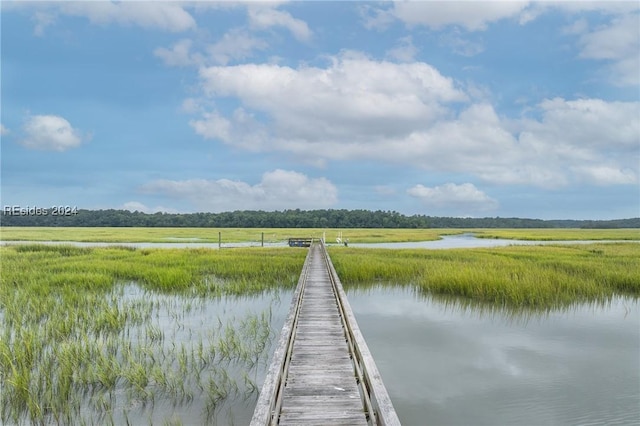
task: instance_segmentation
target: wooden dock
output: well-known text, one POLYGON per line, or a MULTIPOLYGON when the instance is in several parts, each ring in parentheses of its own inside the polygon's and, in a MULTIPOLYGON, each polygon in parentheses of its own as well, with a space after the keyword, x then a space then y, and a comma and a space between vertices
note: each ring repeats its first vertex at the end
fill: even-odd
POLYGON ((314 242, 310 247, 274 357, 260 394, 251 425, 400 425, 399 421, 370 353, 360 332, 339 279, 322 242, 314 242))
POLYGON ((314 239, 310 238, 289 238, 288 241, 288 245, 291 247, 310 247, 314 239))

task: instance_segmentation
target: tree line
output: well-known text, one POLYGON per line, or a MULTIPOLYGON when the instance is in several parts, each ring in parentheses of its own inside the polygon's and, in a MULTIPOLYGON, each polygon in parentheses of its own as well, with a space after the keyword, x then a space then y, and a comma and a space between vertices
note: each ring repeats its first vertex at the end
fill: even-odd
POLYGON ((294 209, 279 211, 252 211, 248 210, 217 213, 146 213, 134 211, 110 209, 104 210, 94 210, 78 209, 67 215, 19 214, 4 211, 0 212, 0 226, 94 227, 158 227, 249 228, 485 228, 640 228, 640 218, 612 220, 547 220, 520 218, 504 218, 496 217, 474 218, 436 217, 421 215, 408 216, 394 211, 382 211, 334 209, 306 210, 294 209))

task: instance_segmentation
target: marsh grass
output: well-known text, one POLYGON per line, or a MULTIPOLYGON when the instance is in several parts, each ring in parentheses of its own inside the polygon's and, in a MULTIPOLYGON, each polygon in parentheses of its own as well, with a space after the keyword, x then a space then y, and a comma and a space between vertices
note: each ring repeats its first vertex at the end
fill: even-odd
MULTIPOLYGON (((199 422, 210 422, 228 398, 255 395, 257 366, 266 365, 266 349, 274 336, 270 329, 271 311, 229 318, 207 318, 205 323, 193 322, 202 317, 210 301, 261 294, 283 288, 292 289, 297 281, 307 251, 298 249, 171 249, 87 248, 31 244, 1 247, 2 269, 0 292, 0 421, 10 424, 125 424, 134 419, 148 423, 160 423, 165 419, 180 421, 180 415, 171 411, 158 418, 154 407, 164 406, 179 407, 197 404, 201 414, 199 422)), ((640 246, 636 243, 601 243, 585 245, 536 246, 454 250, 397 250, 332 247, 329 253, 346 288, 380 285, 406 286, 424 297, 452 298, 453 303, 480 302, 494 309, 561 309, 577 302, 605 303, 617 294, 640 297, 640 246)))
POLYGON ((170 293, 209 296, 255 293, 271 288, 295 285, 305 254, 304 250, 284 248, 270 249, 237 249, 220 251, 208 249, 135 249, 119 247, 101 248, 87 248, 64 245, 50 245, 29 244, 0 248, 3 270, 3 283, 34 283, 29 289, 39 293, 52 291, 55 287, 63 291, 91 290, 110 290, 114 283, 133 281, 140 283, 147 289, 170 293))
POLYGON ((456 296, 501 307, 516 308, 526 307, 541 309, 565 307, 575 303, 605 301, 616 295, 640 296, 640 246, 635 243, 596 243, 587 245, 506 247, 486 249, 425 250, 387 250, 332 248, 330 253, 338 274, 346 287, 374 285, 411 285, 426 295, 456 296))
POLYGON ((256 369, 272 339, 270 311, 246 314, 242 317, 218 318, 210 323, 194 323, 213 301, 226 297, 260 293, 294 286, 306 252, 292 249, 242 249, 230 251, 204 250, 133 250, 121 248, 83 248, 59 246, 26 245, 0 248, 2 271, 0 290, 0 396, 1 424, 40 424, 123 423, 146 416, 154 420, 154 407, 168 404, 174 407, 192 404, 197 398, 203 419, 214 415, 218 405, 228 397, 256 392, 255 379, 256 369))
POLYGON ((477 238, 502 239, 511 239, 535 241, 565 241, 590 240, 594 241, 613 240, 640 240, 640 229, 546 229, 486 229, 470 230, 477 238))

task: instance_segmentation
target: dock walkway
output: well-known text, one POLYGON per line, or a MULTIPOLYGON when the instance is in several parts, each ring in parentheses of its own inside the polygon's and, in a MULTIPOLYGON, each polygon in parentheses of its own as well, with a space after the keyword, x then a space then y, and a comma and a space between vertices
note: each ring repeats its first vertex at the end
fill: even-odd
POLYGON ((255 410, 251 425, 371 425, 396 425, 400 424, 379 374, 358 327, 334 268, 323 244, 315 242, 311 245, 293 298, 291 307, 255 410))

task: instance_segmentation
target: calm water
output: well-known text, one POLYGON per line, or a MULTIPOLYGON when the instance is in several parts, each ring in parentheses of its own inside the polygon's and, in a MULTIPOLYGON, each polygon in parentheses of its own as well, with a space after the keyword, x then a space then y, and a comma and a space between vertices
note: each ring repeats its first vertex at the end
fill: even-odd
MULTIPOLYGON (((173 424, 196 425, 206 424, 227 425, 246 425, 250 423, 259 394, 246 386, 244 379, 245 374, 260 389, 271 361, 270 357, 276 345, 290 307, 293 292, 289 290, 276 290, 253 296, 233 296, 210 299, 158 294, 145 291, 134 282, 123 288, 121 299, 123 303, 143 300, 153 306, 150 322, 140 327, 133 327, 129 337, 134 347, 140 343, 148 347, 143 338, 149 326, 162 331, 164 337, 151 350, 158 359, 164 359, 159 347, 170 353, 172 347, 185 347, 189 354, 202 342, 206 352, 214 337, 220 336, 229 324, 239 331, 242 321, 252 317, 264 317, 268 319, 266 326, 272 330, 266 349, 254 365, 248 368, 246 364, 224 361, 218 365, 239 388, 228 397, 213 406, 210 402, 207 393, 183 377, 185 385, 193 397, 187 401, 175 403, 174 398, 166 398, 160 393, 153 404, 137 404, 135 400, 131 401, 120 390, 120 399, 114 404, 112 418, 115 424, 173 424)), ((215 375, 210 367, 203 369, 204 384, 210 375, 216 380, 220 380, 220 375, 215 375)), ((86 419, 96 419, 95 413, 86 408, 83 413, 86 419)), ((178 367, 174 362, 173 368, 177 374, 178 367)))
POLYGON ((379 288, 369 291, 348 291, 349 300, 402 423, 408 425, 466 425, 637 424, 640 420, 640 308, 638 302, 617 298, 606 306, 577 306, 567 311, 538 315, 489 311, 421 298, 408 290, 379 288))
MULTIPOLYGON (((267 312, 272 331, 270 340, 263 355, 248 373, 250 378, 260 391, 268 369, 291 303, 293 292, 289 290, 277 290, 254 296, 232 296, 215 299, 200 299, 185 311, 184 306, 188 302, 184 299, 172 296, 154 295, 140 291, 139 287, 129 287, 128 297, 136 298, 143 297, 163 301, 156 313, 154 323, 166 332, 166 345, 189 343, 208 335, 217 322, 237 325, 244 319, 267 312), (179 318, 170 312, 180 312, 179 318)), ((226 363, 223 367, 239 387, 238 393, 219 403, 210 419, 206 420, 207 401, 205 396, 197 394, 191 403, 175 407, 170 403, 160 403, 146 409, 128 414, 134 424, 165 424, 168 419, 180 420, 177 424, 192 425, 199 425, 212 422, 218 425, 249 425, 259 394, 250 390, 243 382, 243 375, 246 370, 234 367, 233 363, 226 363)), ((116 422, 123 419, 116 418, 116 422)))
MULTIPOLYGON (((618 298, 603 306, 579 305, 564 311, 541 314, 503 311, 479 306, 463 305, 453 299, 447 301, 426 299, 409 289, 379 287, 368 290, 348 290, 348 298, 403 425, 470 425, 637 424, 640 419, 640 304, 634 300, 618 298)), ((164 314, 156 318, 157 324, 166 330, 168 341, 186 341, 203 332, 219 318, 225 321, 269 310, 274 338, 268 352, 274 348, 290 304, 291 291, 283 291, 259 297, 222 299, 202 302, 180 318, 181 329, 175 330, 175 320, 164 314)), ((181 419, 184 424, 202 424, 203 403, 197 397, 189 406, 177 407, 156 405, 153 412, 132 413, 129 419, 160 421, 169 417, 181 419)), ((216 424, 249 424, 257 397, 255 393, 249 397, 226 400, 216 411, 216 424)), ((266 355, 252 377, 260 389, 270 360, 266 355)))
POLYGON ((477 238, 471 233, 466 233, 457 235, 445 236, 438 240, 434 241, 404 242, 374 243, 350 243, 348 247, 369 248, 410 249, 422 248, 427 249, 478 248, 502 247, 516 245, 537 245, 560 244, 590 244, 596 242, 620 242, 618 241, 601 241, 579 240, 551 241, 540 241, 505 239, 497 239, 477 238))
MULTIPOLYGON (((618 241, 591 241, 587 240, 567 241, 536 241, 505 239, 491 239, 477 238, 472 234, 459 234, 461 235, 443 236, 440 240, 432 241, 381 243, 349 243, 349 247, 370 248, 388 248, 392 249, 413 248, 438 249, 496 247, 515 245, 575 244, 584 244, 608 242, 620 242, 618 241)), ((211 248, 215 249, 219 248, 218 243, 207 243, 191 241, 187 242, 177 238, 170 238, 173 242, 151 243, 136 243, 122 242, 118 243, 104 242, 51 241, 0 241, 0 245, 30 244, 34 243, 52 245, 66 244, 81 247, 106 247, 115 246, 141 248, 211 248)), ((221 248, 240 247, 260 247, 262 242, 255 241, 251 242, 223 243, 221 248)), ((265 242, 263 247, 287 247, 287 242, 265 242)), ((332 243, 328 241, 327 246, 343 246, 340 244, 332 243)))

